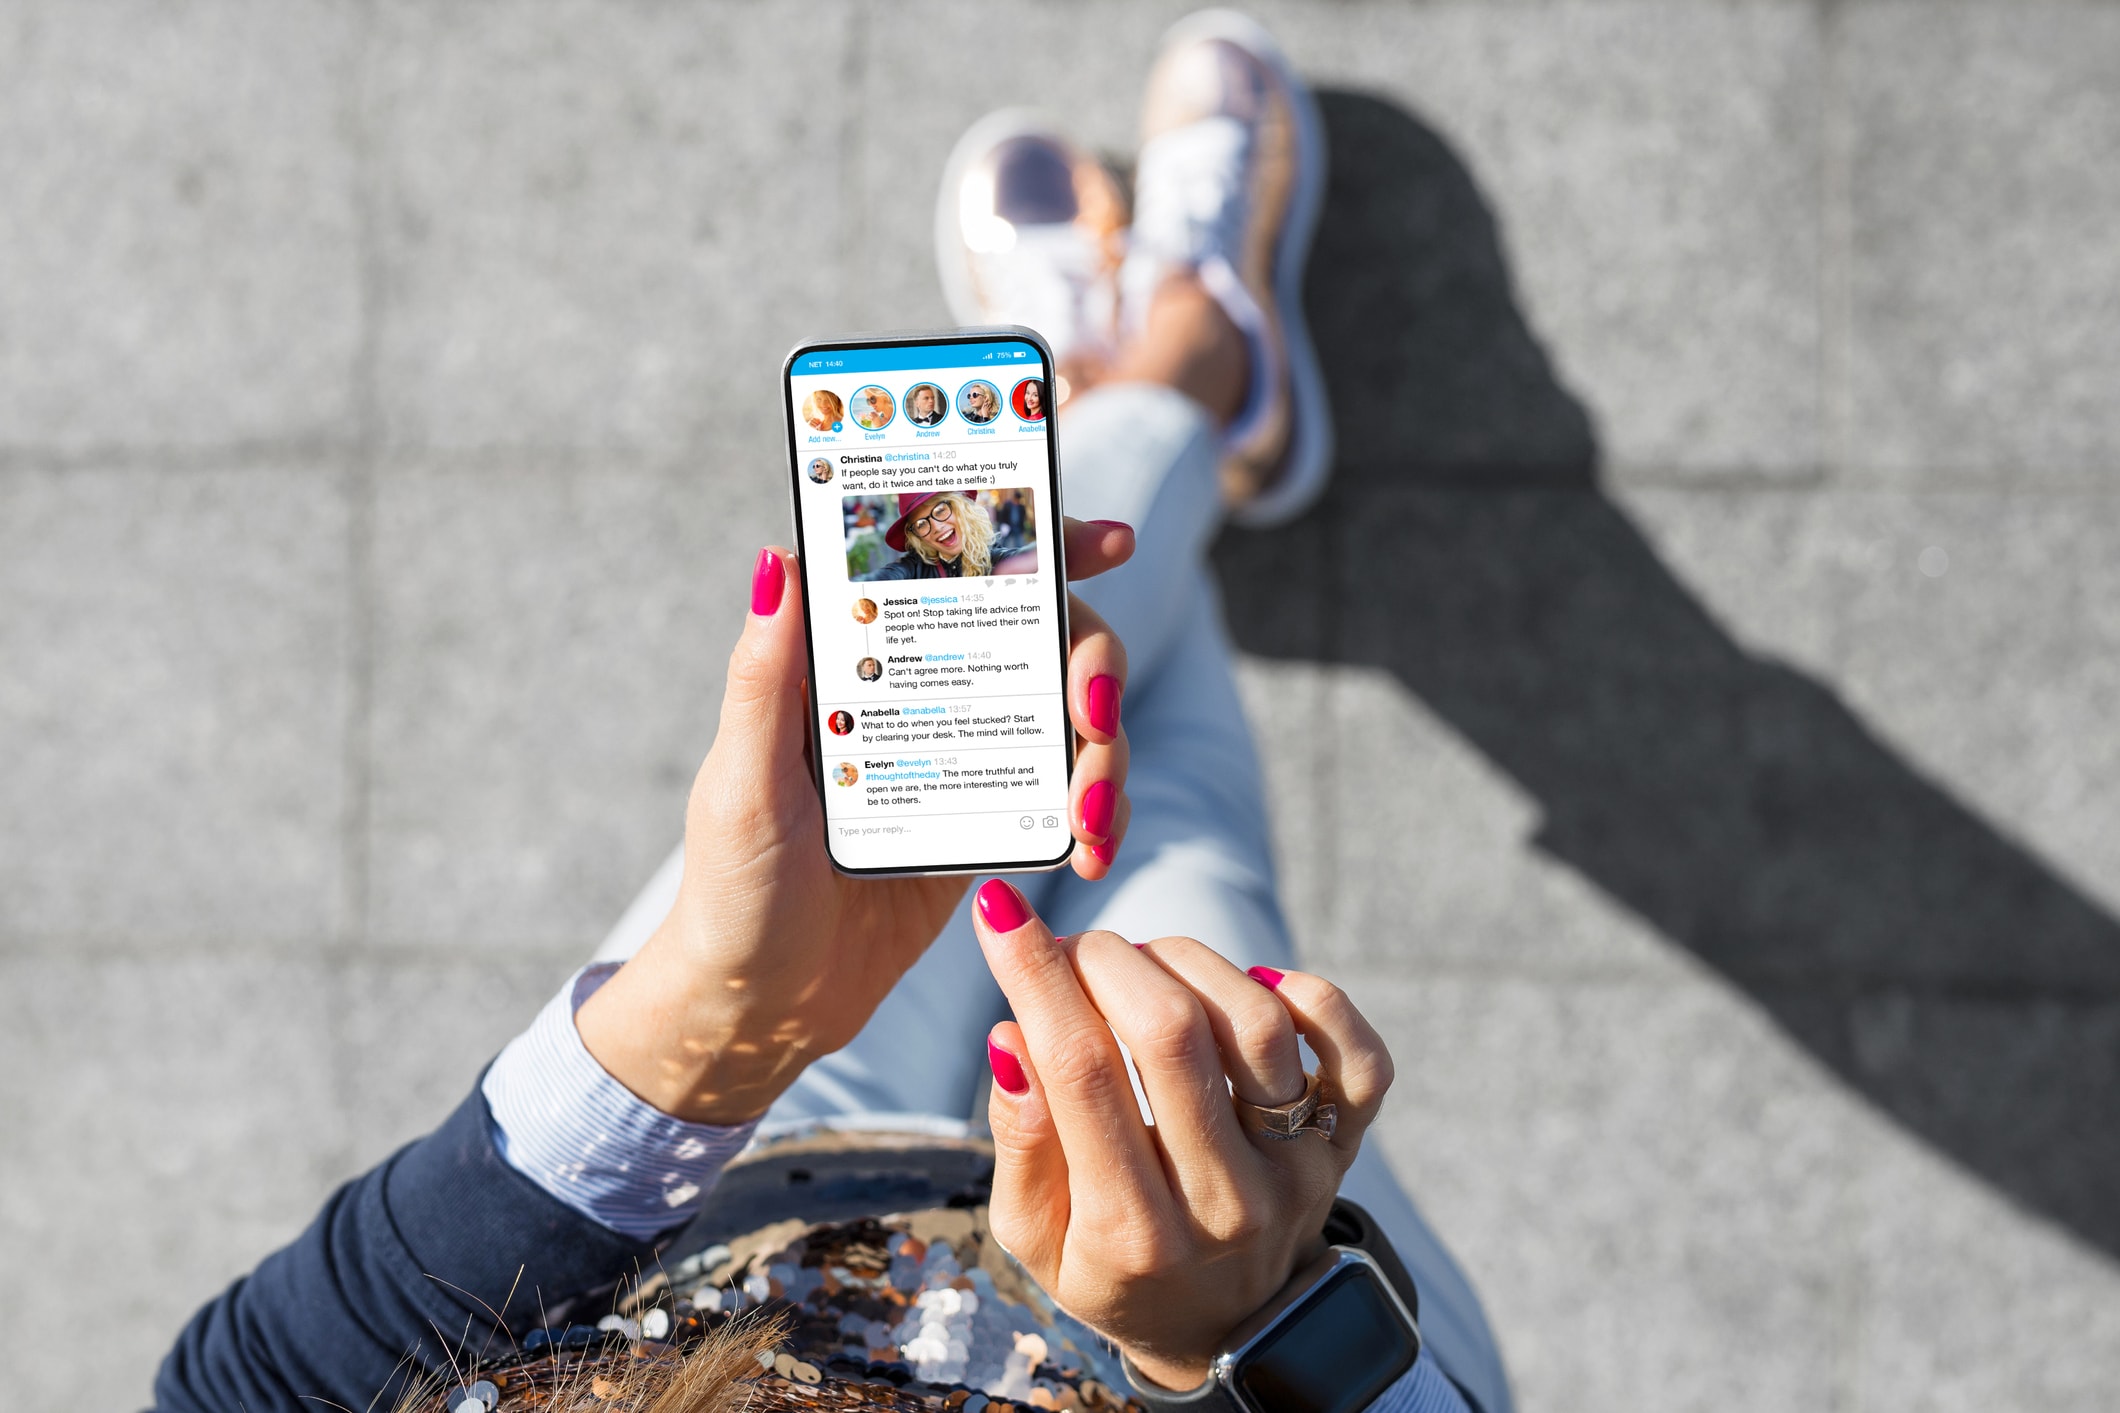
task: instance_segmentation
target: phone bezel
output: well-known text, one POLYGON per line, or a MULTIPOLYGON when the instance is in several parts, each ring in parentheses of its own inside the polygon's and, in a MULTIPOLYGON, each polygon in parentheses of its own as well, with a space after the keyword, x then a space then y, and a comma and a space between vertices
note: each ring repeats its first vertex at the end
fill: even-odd
POLYGON ((1048 492, 1052 509, 1052 561, 1058 589, 1058 646, 1061 669, 1065 767, 1069 801, 1069 834, 1066 846, 1051 860, 1019 863, 952 863, 910 868, 860 868, 841 863, 833 847, 817 696, 811 689, 806 704, 813 784, 817 790, 825 853, 834 870, 851 877, 886 878, 1046 872, 1065 866, 1078 844, 1072 834, 1072 787, 1077 751, 1067 697, 1071 639, 1060 460, 1056 436, 1057 402, 1050 397, 1057 373, 1051 348, 1036 331, 1023 326, 999 325, 881 334, 860 334, 802 341, 793 347, 783 361, 781 380, 787 440, 787 474, 796 548, 802 567, 798 577, 804 612, 805 661, 809 684, 816 680, 816 661, 808 578, 809 550, 805 542, 801 499, 804 474, 798 428, 801 424, 791 385, 795 361, 821 352, 852 351, 905 346, 1027 342, 1037 349, 1049 399, 1044 425, 1048 463, 1048 492))

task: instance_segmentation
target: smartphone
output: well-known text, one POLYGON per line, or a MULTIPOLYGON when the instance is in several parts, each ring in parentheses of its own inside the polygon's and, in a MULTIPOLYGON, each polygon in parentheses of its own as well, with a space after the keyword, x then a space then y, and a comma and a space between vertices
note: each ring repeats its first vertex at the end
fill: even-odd
POLYGON ((784 371, 791 481, 808 645, 812 745, 829 858, 848 875, 906 875, 1041 870, 1060 866, 1070 855, 1069 799, 1075 747, 1065 696, 1069 635, 1051 350, 1028 328, 1008 327, 808 342, 790 352, 784 371))

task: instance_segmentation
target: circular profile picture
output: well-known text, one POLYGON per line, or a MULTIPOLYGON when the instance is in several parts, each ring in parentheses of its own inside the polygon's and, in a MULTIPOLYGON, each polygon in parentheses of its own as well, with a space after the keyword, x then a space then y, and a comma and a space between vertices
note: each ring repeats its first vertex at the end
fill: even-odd
POLYGON ((878 606, 873 599, 864 597, 855 601, 852 607, 852 616, 856 622, 866 625, 874 622, 878 615, 878 606))
POLYGON ((802 416, 806 424, 814 430, 822 432, 838 432, 844 429, 844 406, 838 395, 827 390, 820 389, 809 393, 802 405, 802 416))
POLYGON ((860 773, 856 766, 850 762, 840 762, 833 772, 833 777, 840 786, 851 786, 859 781, 860 773))
POLYGON ((1002 407, 999 391, 993 383, 982 380, 973 380, 960 389, 957 398, 957 411, 965 421, 977 425, 992 423, 1002 407))
POLYGON ((931 382, 921 382, 908 389, 904 395, 903 406, 909 421, 920 427, 934 427, 943 421, 949 410, 949 397, 942 387, 931 382))
POLYGON ((831 461, 824 457, 816 457, 809 463, 808 474, 813 483, 822 484, 830 482, 834 475, 834 468, 831 461))
POLYGON ((881 430, 892 422, 896 414, 896 406, 892 395, 880 386, 870 385, 857 390, 852 397, 852 414, 855 424, 869 431, 881 430))
POLYGON ((1016 385, 1011 394, 1011 404, 1016 416, 1027 421, 1042 421, 1047 414, 1047 396, 1045 384, 1041 378, 1024 379, 1016 385))
POLYGON ((865 656, 858 661, 856 669, 858 678, 865 682, 876 682, 882 675, 882 666, 879 660, 872 656, 865 656))
POLYGON ((833 735, 844 736, 850 734, 854 726, 854 721, 850 713, 844 710, 838 710, 829 715, 827 724, 833 735))

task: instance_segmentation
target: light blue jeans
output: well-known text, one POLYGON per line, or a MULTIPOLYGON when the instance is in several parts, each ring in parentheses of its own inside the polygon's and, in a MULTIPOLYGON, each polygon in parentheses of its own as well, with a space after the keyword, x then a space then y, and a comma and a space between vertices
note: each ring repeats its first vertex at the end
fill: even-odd
MULTIPOLYGON (((1079 595, 1102 614, 1127 646, 1130 668, 1123 713, 1131 746, 1131 822, 1111 877, 1089 884, 1067 870, 1015 879, 1057 935, 1104 927, 1136 941, 1175 933, 1205 940, 1240 966, 1297 964, 1277 896, 1259 765, 1233 678, 1232 659, 1205 553, 1221 522, 1217 434, 1204 408, 1166 387, 1130 384, 1104 387, 1071 404, 1060 422, 1066 511, 1079 518, 1117 519, 1135 526, 1138 549, 1128 565, 1078 586, 1079 595)), ((816 1124, 960 1131, 987 1091, 984 1033, 1007 1014, 1006 1002, 985 965, 969 922, 970 897, 850 1046, 813 1064, 768 1115, 767 1131, 816 1124)), ((1510 1413, 1512 1405, 1495 1340, 1471 1285, 1372 1145, 1365 1148, 1341 1187, 1384 1227, 1418 1285, 1422 1333, 1443 1369, 1490 1413, 1510 1413)), ((681 874, 681 852, 659 871, 598 952, 603 958, 630 955, 669 911, 681 874)))

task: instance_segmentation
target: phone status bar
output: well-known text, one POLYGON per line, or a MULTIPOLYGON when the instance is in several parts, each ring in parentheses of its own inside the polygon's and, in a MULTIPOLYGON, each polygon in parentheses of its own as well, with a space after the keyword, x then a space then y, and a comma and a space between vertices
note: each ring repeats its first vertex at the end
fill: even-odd
POLYGON ((892 345, 838 349, 816 348, 803 351, 790 365, 790 376, 801 377, 859 375, 879 372, 945 368, 986 369, 1009 365, 1037 368, 1042 358, 1036 346, 1014 339, 957 343, 892 345))

